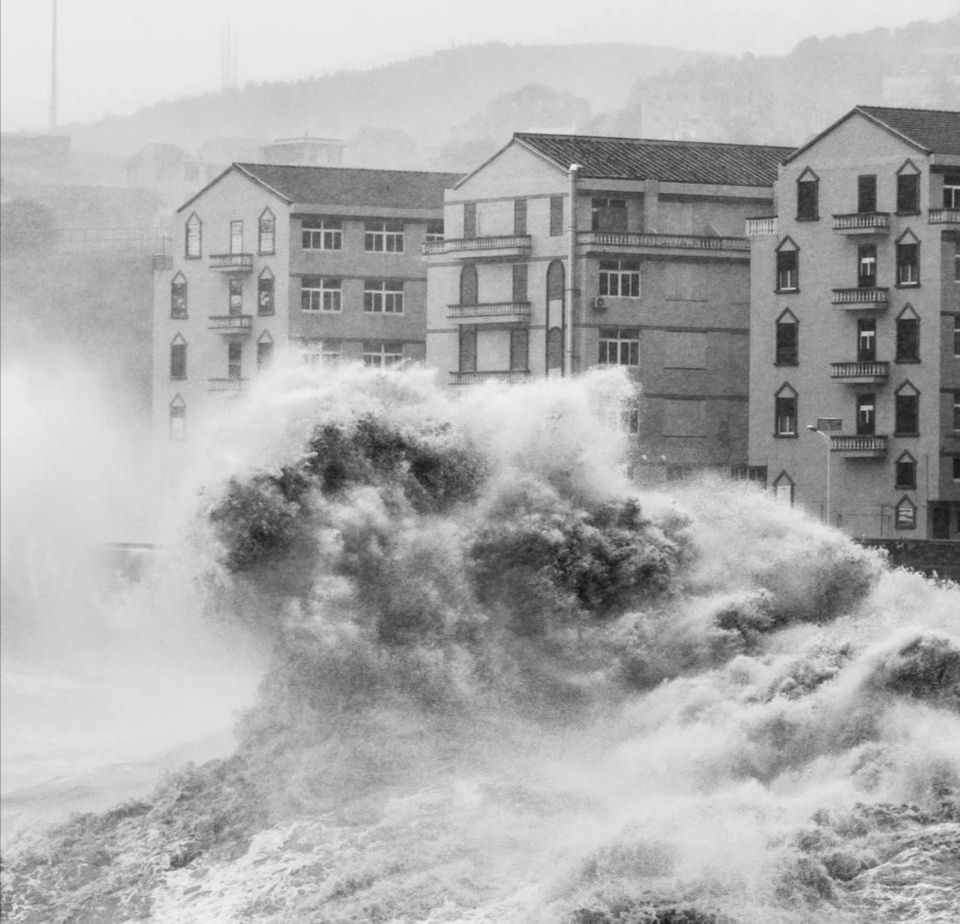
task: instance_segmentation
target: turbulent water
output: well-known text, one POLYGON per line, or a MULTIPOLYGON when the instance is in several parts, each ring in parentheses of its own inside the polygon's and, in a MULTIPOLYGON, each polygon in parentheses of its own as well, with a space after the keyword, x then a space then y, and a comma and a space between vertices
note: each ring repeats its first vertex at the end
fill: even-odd
POLYGON ((266 653, 268 663, 254 704, 241 715, 233 755, 168 774, 151 794, 14 839, 3 861, 3 912, 11 922, 562 922, 566 924, 786 924, 790 922, 944 922, 960 921, 960 589, 887 568, 875 554, 747 486, 708 481, 668 491, 632 485, 623 474, 620 437, 605 426, 624 383, 612 373, 566 382, 477 388, 455 396, 435 388, 426 374, 344 370, 280 370, 198 445, 173 508, 184 511, 150 572, 123 602, 147 611, 175 585, 182 626, 208 627, 266 653))

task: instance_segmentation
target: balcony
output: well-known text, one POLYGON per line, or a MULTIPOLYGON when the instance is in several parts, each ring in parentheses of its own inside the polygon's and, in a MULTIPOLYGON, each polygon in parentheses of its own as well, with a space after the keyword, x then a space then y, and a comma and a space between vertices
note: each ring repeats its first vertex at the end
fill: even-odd
POLYGON ((208 379, 208 390, 212 392, 237 393, 242 392, 248 383, 249 379, 238 377, 229 377, 225 378, 212 378, 208 379))
POLYGON ((853 361, 831 363, 831 378, 843 381, 849 384, 867 384, 880 383, 887 380, 889 371, 889 362, 870 361, 866 362, 853 361))
POLYGON ((750 245, 746 238, 734 237, 654 234, 650 233, 599 231, 584 231, 577 234, 578 244, 587 254, 615 254, 680 252, 685 253, 694 252, 745 259, 749 258, 750 245))
POLYGON ((231 335, 240 337, 249 335, 252 330, 253 315, 248 314, 239 314, 235 315, 217 315, 208 317, 208 329, 219 332, 225 335, 231 335))
POLYGON ((831 304, 842 306, 855 310, 862 307, 875 308, 886 308, 888 301, 888 287, 858 287, 856 288, 841 288, 832 290, 831 304))
POLYGON ((531 235, 501 235, 454 239, 426 243, 423 247, 424 255, 432 256, 441 254, 478 260, 493 260, 523 258, 530 254, 532 247, 531 235))
POLYGON ((860 212, 845 214, 834 214, 833 219, 833 230, 850 235, 874 235, 888 233, 890 226, 890 214, 883 212, 860 212))
POLYGON ((231 274, 245 274, 253 271, 253 253, 228 253, 226 254, 211 254, 210 259, 210 265, 211 269, 231 274))
POLYGON ((517 302, 487 303, 468 305, 457 304, 448 306, 448 320, 466 320, 480 322, 524 322, 529 321, 531 309, 530 301, 517 302))
POLYGON ((745 234, 747 238, 752 238, 777 234, 778 224, 777 216, 768 216, 766 217, 757 217, 747 218, 745 224, 745 234))
POLYGON ((492 381, 510 383, 518 383, 526 381, 530 375, 529 370, 513 371, 502 371, 456 372, 450 372, 450 385, 472 385, 492 381))
POLYGON ((940 208, 929 210, 928 217, 929 224, 936 225, 960 225, 960 208, 940 208))
POLYGON ((841 454, 844 458, 859 459, 868 459, 883 458, 886 454, 887 448, 886 444, 887 440, 887 435, 856 435, 842 436, 831 436, 831 451, 841 454))

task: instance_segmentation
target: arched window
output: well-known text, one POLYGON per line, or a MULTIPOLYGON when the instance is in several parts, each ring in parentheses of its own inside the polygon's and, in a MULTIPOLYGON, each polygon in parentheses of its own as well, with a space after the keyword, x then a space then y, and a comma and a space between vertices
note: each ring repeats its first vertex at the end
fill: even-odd
POLYGON ((477 325, 461 325, 459 331, 459 373, 469 373, 477 371, 477 325))
POLYGON ((895 528, 901 530, 910 530, 916 528, 916 506, 909 496, 904 495, 895 506, 895 528))
POLYGON ((798 365, 798 322, 796 317, 790 310, 786 308, 776 320, 776 340, 775 364, 779 366, 793 366, 798 365))
POLYGON ((258 226, 258 252, 261 254, 274 254, 276 242, 275 236, 276 232, 276 220, 273 212, 268 207, 259 215, 258 226))
POLYGON ((188 318, 187 281, 182 272, 178 272, 173 278, 171 282, 171 294, 170 317, 174 319, 184 319, 188 318))
POLYGON ((918 436, 919 432, 919 392, 908 379, 895 390, 895 436, 902 437, 918 436))
POLYGON ((562 368, 563 354, 562 329, 558 326, 554 326, 549 329, 547 336, 547 366, 548 370, 557 370, 562 368))
POLYGON ((774 437, 795 437, 799 434, 797 430, 798 410, 798 394, 789 383, 784 383, 775 394, 775 422, 774 437))
POLYGON ((274 341, 271 335, 268 331, 264 331, 257 340, 257 366, 258 370, 264 369, 271 363, 273 356, 274 341))
POLYGON ((546 277, 546 294, 547 300, 546 321, 548 329, 546 339, 546 367, 549 372, 563 370, 563 334, 562 330, 564 302, 565 268, 561 260, 552 260, 548 267, 546 277))
POLYGON ((191 259, 199 259, 202 255, 202 223, 198 215, 194 211, 187 220, 185 228, 185 257, 191 259))
POLYGON ((187 378, 187 343, 183 336, 178 332, 170 343, 170 378, 173 380, 183 380, 187 378))
POLYGON ((782 293, 790 293, 799 291, 799 249, 790 237, 785 237, 778 246, 776 250, 776 291, 782 293))
POLYGON ((476 267, 471 264, 467 264, 462 268, 460 276, 460 305, 474 305, 478 304, 479 295, 478 288, 478 275, 476 267))
POLYGON ((186 403, 178 393, 169 404, 169 436, 171 440, 180 441, 186 438, 186 403))
POLYGON ((912 490, 916 489, 916 461, 911 453, 904 450, 896 460, 895 465, 895 488, 900 489, 908 489, 912 490))
POLYGON ((907 303, 897 317, 896 322, 896 351, 895 358, 898 363, 920 362, 919 348, 920 319, 911 304, 907 303))
POLYGON ((788 506, 792 506, 794 502, 795 492, 795 483, 786 471, 782 471, 773 482, 774 497, 777 501, 783 503, 788 506))
POLYGON ((258 278, 258 294, 257 305, 258 315, 273 315, 275 312, 275 280, 272 271, 268 268, 264 268, 258 278))

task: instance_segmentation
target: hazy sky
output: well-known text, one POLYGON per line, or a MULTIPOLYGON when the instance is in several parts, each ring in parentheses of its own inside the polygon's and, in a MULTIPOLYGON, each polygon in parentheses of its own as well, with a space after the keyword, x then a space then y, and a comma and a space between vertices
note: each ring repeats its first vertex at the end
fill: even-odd
MULTIPOLYGON (((366 67, 460 44, 497 40, 524 43, 630 41, 730 53, 784 53, 806 35, 827 35, 902 25, 917 19, 942 19, 960 11, 960 0, 808 0, 801 4, 756 0, 626 0, 571 3, 564 0, 482 0, 478 2, 442 0, 270 0, 60 0, 60 121, 85 120, 179 95, 218 90, 220 83, 220 36, 228 21, 238 37, 240 82, 299 78, 347 68, 366 67)), ((37 130, 45 127, 49 94, 50 26, 52 0, 1 0, 2 38, 0 69, 3 130, 37 130)))

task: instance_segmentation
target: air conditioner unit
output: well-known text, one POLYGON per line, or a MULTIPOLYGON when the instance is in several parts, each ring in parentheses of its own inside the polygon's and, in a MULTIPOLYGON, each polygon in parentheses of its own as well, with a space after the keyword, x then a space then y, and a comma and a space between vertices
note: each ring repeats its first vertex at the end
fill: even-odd
POLYGON ((604 297, 596 297, 592 299, 591 305, 594 310, 604 310, 606 307, 606 303, 604 297))

